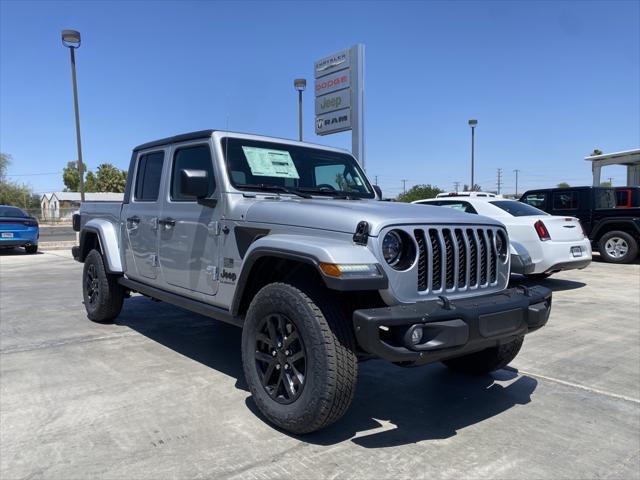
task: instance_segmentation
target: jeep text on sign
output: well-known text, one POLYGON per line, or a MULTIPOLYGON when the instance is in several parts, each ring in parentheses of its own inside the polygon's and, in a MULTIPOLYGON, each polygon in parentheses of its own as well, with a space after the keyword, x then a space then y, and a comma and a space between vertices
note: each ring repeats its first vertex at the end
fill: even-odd
POLYGON ((316 115, 319 115, 341 109, 351 107, 351 93, 349 89, 328 94, 320 97, 316 97, 315 102, 315 109, 316 115))
POLYGON ((345 69, 350 67, 350 52, 348 49, 323 58, 315 62, 314 65, 315 79, 337 71, 345 69))
POLYGON ((338 90, 345 89, 350 87, 350 70, 345 70, 315 80, 315 96, 318 97, 338 90))
POLYGON ((325 135, 351 129, 351 109, 349 108, 344 109, 317 116, 316 119, 315 131, 317 135, 325 135))

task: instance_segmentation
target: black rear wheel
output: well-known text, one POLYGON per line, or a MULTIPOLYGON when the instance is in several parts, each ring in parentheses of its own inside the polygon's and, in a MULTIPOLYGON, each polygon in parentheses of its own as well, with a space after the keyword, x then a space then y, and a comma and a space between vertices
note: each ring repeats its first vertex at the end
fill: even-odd
POLYGON ((598 248, 602 259, 607 262, 624 264, 632 262, 638 256, 638 243, 634 237, 627 232, 619 231, 612 231, 603 235, 598 242, 598 248))
POLYGON ((116 275, 108 274, 104 266, 103 258, 100 252, 94 249, 87 256, 84 261, 83 278, 83 295, 85 308, 87 312, 87 316, 93 321, 100 323, 110 323, 118 316, 122 308, 124 297, 124 289, 118 283, 118 278, 116 275))
POLYGON ((30 245, 25 247, 25 252, 28 254, 33 254, 37 253, 38 249, 38 245, 30 245))

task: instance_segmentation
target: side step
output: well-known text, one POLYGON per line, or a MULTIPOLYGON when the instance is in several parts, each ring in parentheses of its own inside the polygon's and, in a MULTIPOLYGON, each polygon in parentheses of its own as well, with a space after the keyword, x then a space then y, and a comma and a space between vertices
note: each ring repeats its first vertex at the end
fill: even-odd
POLYGON ((200 301, 191 299, 147 285, 143 283, 124 277, 120 277, 118 283, 124 287, 155 299, 163 301, 196 313, 221 321, 241 327, 244 321, 243 317, 234 316, 227 310, 222 308, 210 305, 200 301))

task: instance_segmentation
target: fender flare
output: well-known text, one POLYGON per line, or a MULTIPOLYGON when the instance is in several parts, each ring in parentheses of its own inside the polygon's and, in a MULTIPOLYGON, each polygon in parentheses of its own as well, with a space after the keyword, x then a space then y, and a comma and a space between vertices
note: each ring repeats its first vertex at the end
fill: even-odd
POLYGON ((333 263, 360 263, 379 264, 376 258, 366 247, 354 245, 350 242, 336 240, 318 239, 296 235, 280 235, 276 234, 260 238, 253 243, 245 255, 231 307, 231 313, 237 316, 242 298, 254 265, 260 259, 266 257, 273 257, 292 260, 312 266, 317 271, 325 286, 331 290, 344 291, 355 291, 380 290, 388 288, 388 279, 383 269, 379 267, 380 276, 374 277, 339 278, 327 276, 320 268, 320 262, 333 263), (340 245, 340 251, 332 252, 330 247, 340 245), (351 256, 344 255, 351 249, 351 256), (291 249, 292 244, 296 246, 298 250, 291 249))
POLYGON ((622 224, 629 225, 631 229, 636 235, 640 235, 640 218, 636 217, 612 217, 610 218, 606 218, 600 221, 595 229, 591 233, 590 238, 594 239, 599 237, 606 232, 602 232, 608 225, 612 224, 622 224))
POLYGON ((96 234, 98 239, 101 250, 106 263, 105 267, 109 273, 123 273, 122 265, 118 240, 118 234, 113 223, 103 219, 92 219, 83 226, 80 235, 80 254, 79 259, 82 263, 86 256, 85 248, 86 234, 91 233, 96 234))

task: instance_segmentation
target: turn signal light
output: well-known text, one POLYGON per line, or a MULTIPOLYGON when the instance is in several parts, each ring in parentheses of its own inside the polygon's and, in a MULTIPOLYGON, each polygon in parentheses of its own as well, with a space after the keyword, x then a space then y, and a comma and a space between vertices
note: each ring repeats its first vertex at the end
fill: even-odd
POLYGON ((542 221, 538 220, 539 221, 535 222, 534 227, 541 241, 545 241, 550 240, 550 236, 548 231, 546 227, 542 221))
POLYGON ((381 276, 376 264, 340 264, 324 263, 324 262, 319 265, 321 270, 325 275, 338 278, 341 277, 364 277, 381 276))

